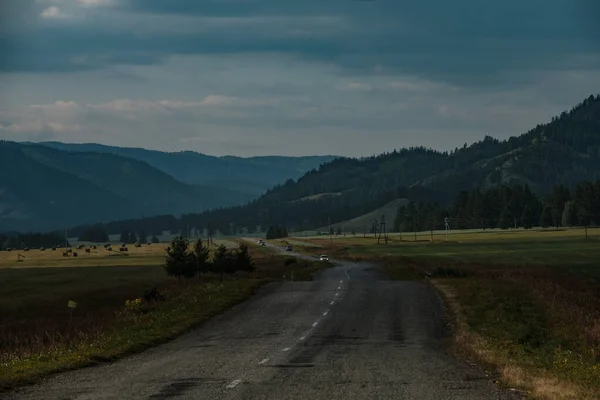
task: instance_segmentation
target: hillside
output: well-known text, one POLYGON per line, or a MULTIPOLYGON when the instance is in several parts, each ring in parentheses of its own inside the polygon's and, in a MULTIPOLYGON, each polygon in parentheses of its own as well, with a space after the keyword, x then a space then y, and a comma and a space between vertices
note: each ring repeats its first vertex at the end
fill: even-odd
MULTIPOLYGON (((380 222, 382 216, 385 216, 386 225, 388 230, 391 230, 398 211, 399 207, 405 205, 410 201, 407 199, 396 199, 379 208, 376 209, 368 213, 342 222, 332 223, 331 228, 335 231, 339 229, 345 233, 349 233, 353 230, 357 232, 369 232, 374 222, 375 221, 380 222)), ((328 232, 328 225, 317 229, 317 231, 324 232, 328 232)))
MULTIPOLYGON (((329 219, 334 223, 350 220, 375 210, 396 199, 431 202, 447 205, 463 190, 494 188, 501 185, 524 184, 529 186, 534 194, 544 196, 558 184, 572 189, 578 182, 600 178, 600 96, 590 96, 579 105, 522 135, 502 141, 487 136, 480 142, 449 152, 440 152, 424 148, 411 148, 362 159, 337 158, 310 171, 296 181, 290 179, 268 191, 261 197, 247 205, 188 215, 179 220, 165 221, 164 229, 175 229, 189 224, 203 229, 210 222, 213 228, 225 234, 253 231, 277 224, 285 224, 292 232, 327 226, 329 219)), ((124 227, 131 228, 142 221, 108 223, 105 228, 117 232, 124 227)))
POLYGON ((136 148, 119 147, 96 144, 71 144, 56 142, 43 142, 42 145, 71 152, 88 152, 117 155, 143 161, 185 183, 222 188, 236 192, 238 197, 247 200, 258 197, 272 187, 289 179, 296 179, 300 177, 306 172, 317 167, 321 164, 333 160, 335 156, 318 156, 296 157, 269 156, 245 158, 230 156, 216 157, 190 151, 172 152, 165 152, 136 148))
POLYGON ((24 145, 12 142, 0 142, 0 225, 2 231, 15 230, 25 231, 30 230, 62 228, 83 223, 166 214, 176 214, 232 205, 247 200, 228 190, 214 187, 184 184, 144 162, 109 154, 67 152, 38 145, 24 145))

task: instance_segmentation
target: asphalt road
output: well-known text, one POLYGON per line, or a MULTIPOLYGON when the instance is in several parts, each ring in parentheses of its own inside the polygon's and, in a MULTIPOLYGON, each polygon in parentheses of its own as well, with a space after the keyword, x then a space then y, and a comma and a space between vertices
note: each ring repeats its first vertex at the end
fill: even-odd
POLYGON ((422 399, 427 400, 514 399, 521 398, 514 392, 499 389, 478 369, 445 353, 446 326, 441 300, 425 282, 389 282, 372 265, 338 262, 338 266, 324 271, 311 282, 288 282, 270 285, 246 303, 237 306, 195 331, 168 343, 114 363, 58 374, 37 385, 26 387, 0 397, 4 399, 170 399, 422 399))

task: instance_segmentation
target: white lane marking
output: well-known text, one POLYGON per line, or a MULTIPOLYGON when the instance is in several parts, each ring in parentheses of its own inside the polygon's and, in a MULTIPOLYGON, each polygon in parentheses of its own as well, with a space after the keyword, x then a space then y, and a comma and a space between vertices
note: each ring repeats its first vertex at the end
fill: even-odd
POLYGON ((329 311, 330 310, 328 310, 324 312, 323 315, 323 316, 327 316, 329 311))
POLYGON ((330 305, 334 305, 335 301, 331 301, 330 304, 330 305))
POLYGON ((235 388, 240 382, 241 384, 241 380, 239 379, 235 380, 233 380, 230 384, 225 387, 229 389, 235 388))
POLYGON ((312 327, 316 327, 317 326, 319 321, 315 321, 312 325, 312 327))
POLYGON ((349 274, 348 275, 348 270, 344 270, 346 277, 347 275, 348 280, 351 280, 349 274))
POLYGON ((286 352, 290 351, 291 348, 287 347, 288 348, 285 348, 281 351, 286 352))
POLYGON ((339 297, 339 293, 335 293, 336 298, 338 295, 339 297))
POLYGON ((266 364, 269 360, 269 358, 266 358, 262 360, 257 364, 261 365, 266 364))
POLYGON ((340 284, 344 283, 343 282, 343 280, 340 280, 340 284))
POLYGON ((338 286, 337 290, 341 290, 341 286, 338 286))
POLYGON ((302 341, 306 339, 306 336, 303 336, 298 339, 301 341, 302 341))

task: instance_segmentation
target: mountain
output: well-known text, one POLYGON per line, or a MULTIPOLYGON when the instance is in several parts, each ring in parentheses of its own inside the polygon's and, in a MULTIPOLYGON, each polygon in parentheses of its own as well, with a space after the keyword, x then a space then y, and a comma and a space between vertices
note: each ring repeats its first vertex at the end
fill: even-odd
POLYGON ((296 157, 269 156, 245 158, 230 156, 216 157, 190 151, 172 152, 165 152, 136 148, 119 147, 96 144, 70 144, 58 142, 43 142, 39 144, 54 148, 71 152, 87 152, 118 155, 145 162, 184 183, 202 185, 226 189, 237 192, 240 198, 249 200, 259 196, 276 185, 288 179, 296 179, 302 176, 305 172, 317 167, 321 164, 333 160, 336 156, 318 156, 296 157))
MULTIPOLYGON (((368 213, 397 199, 449 204, 460 191, 492 188, 504 185, 527 185, 535 195, 544 196, 559 184, 572 189, 581 181, 590 181, 600 179, 600 96, 591 96, 571 110, 553 118, 549 123, 538 125, 527 133, 502 141, 487 136, 480 142, 449 152, 440 152, 420 147, 405 149, 363 159, 337 158, 310 171, 297 180, 290 179, 268 191, 262 196, 246 205, 187 215, 180 219, 165 220, 162 229, 178 229, 188 224, 202 229, 209 224, 223 233, 254 232, 259 225, 262 230, 271 225, 285 225, 292 230, 313 229, 348 220, 368 213)), ((125 226, 131 229, 141 221, 130 221, 124 223, 118 222, 105 225, 106 229, 117 232, 125 226)))
POLYGON ((2 231, 16 230, 20 231, 61 228, 83 223, 166 214, 178 214, 186 212, 196 212, 211 208, 236 205, 249 199, 229 189, 185 184, 144 162, 116 155, 84 152, 68 152, 44 146, 1 141, 0 147, 0 226, 2 231))

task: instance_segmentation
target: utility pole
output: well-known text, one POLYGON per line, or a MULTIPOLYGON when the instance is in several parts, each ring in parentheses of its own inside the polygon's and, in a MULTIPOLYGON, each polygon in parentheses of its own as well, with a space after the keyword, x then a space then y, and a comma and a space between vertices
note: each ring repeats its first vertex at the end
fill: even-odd
POLYGON ((329 232, 330 246, 330 250, 332 247, 332 235, 331 220, 329 215, 328 217, 329 232))
POLYGON ((432 217, 431 228, 431 242, 435 241, 433 239, 433 233, 435 220, 432 217))
POLYGON ((384 240, 387 245, 387 236, 385 219, 385 215, 386 214, 382 215, 380 225, 379 223, 378 241, 378 245, 380 242, 381 236, 382 230, 384 234, 384 240))

